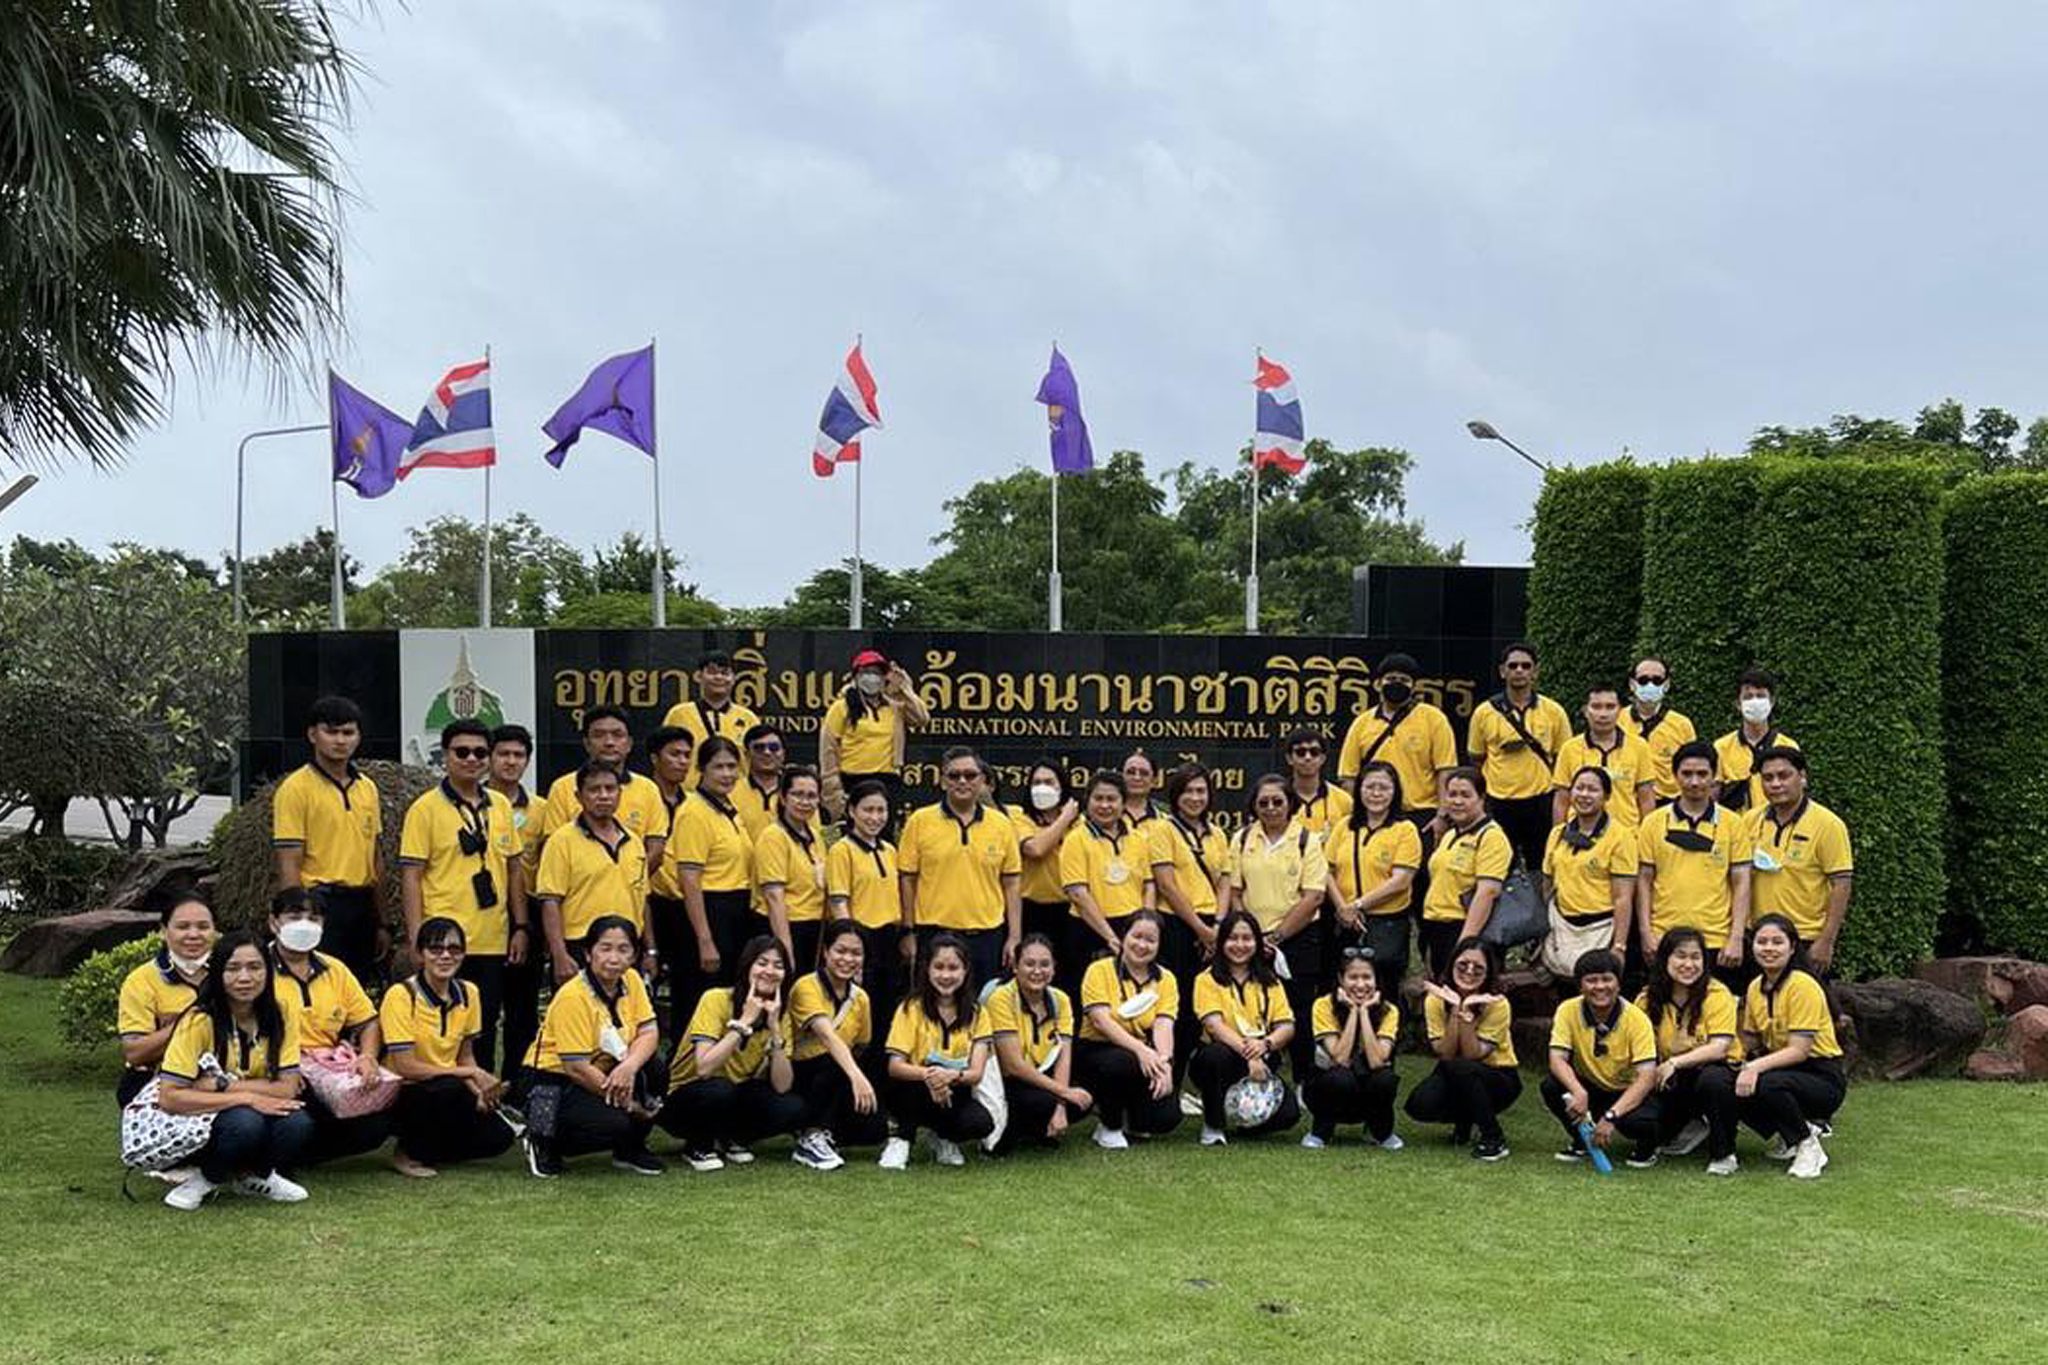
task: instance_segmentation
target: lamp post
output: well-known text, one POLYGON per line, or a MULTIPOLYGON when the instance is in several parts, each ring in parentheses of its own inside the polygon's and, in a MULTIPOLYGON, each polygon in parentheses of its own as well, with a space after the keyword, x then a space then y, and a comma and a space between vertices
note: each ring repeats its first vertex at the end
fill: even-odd
POLYGON ((0 510, 3 510, 35 486, 40 481, 36 474, 26 474, 0 493, 0 510))
POLYGON ((1552 471, 1552 466, 1532 456, 1486 421, 1476 419, 1466 422, 1466 428, 1474 439, 1498 441, 1507 446, 1529 464, 1546 473, 1552 471))
MULTIPOLYGON (((324 431, 328 430, 326 423, 255 431, 242 438, 237 449, 235 516, 235 544, 232 583, 234 624, 239 631, 244 621, 243 570, 244 482, 246 450, 249 444, 259 439, 324 431)), ((338 567, 335 594, 337 605, 340 595, 338 567)), ((339 548, 337 539, 336 552, 338 565, 339 548)))

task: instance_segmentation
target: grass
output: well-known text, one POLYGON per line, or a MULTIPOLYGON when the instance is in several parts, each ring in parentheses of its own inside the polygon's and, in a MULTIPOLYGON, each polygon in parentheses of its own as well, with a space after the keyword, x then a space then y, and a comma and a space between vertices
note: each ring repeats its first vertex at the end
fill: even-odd
POLYGON ((1929 1082, 1854 1088, 1823 1180, 1792 1182, 1745 1135, 1741 1176, 1715 1182, 1692 1160, 1603 1179, 1549 1160, 1559 1137, 1530 1087, 1508 1117, 1513 1159, 1485 1167, 1410 1128, 1407 1152, 1366 1151, 1352 1140, 1315 1155, 1283 1141, 1199 1150, 1190 1133, 1116 1157, 1072 1140, 1067 1151, 885 1177, 866 1160, 825 1177, 791 1165, 778 1142, 750 1169, 643 1180, 582 1160, 560 1182, 534 1182, 511 1163, 448 1171, 430 1184, 400 1180, 369 1159, 312 1172, 310 1202, 291 1209, 229 1199, 191 1216, 161 1208, 155 1182, 133 1181, 142 1203, 121 1199, 108 1062, 83 1065, 56 1044, 51 984, 0 977, 0 1225, 0 1362, 219 1362, 716 1361, 1232 1362, 1366 1358, 1378 1361, 2040 1361, 2048 1358, 2048 1304, 2039 1291, 2048 1253, 2048 1088, 1929 1082))

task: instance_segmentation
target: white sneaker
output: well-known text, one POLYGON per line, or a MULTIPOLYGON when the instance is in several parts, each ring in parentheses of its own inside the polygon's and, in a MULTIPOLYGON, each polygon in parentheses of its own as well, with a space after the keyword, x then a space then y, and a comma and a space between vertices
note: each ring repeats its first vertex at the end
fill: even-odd
POLYGON ((953 1167, 960 1167, 965 1165, 965 1157, 959 1145, 949 1140, 933 1137, 931 1143, 934 1158, 939 1165, 953 1167))
POLYGON ((291 1203, 304 1201, 310 1194, 304 1187, 281 1175, 274 1172, 264 1177, 245 1177, 237 1180, 234 1187, 237 1193, 263 1198, 275 1202, 291 1203))
POLYGON ((878 1166, 885 1170, 900 1171, 906 1169, 911 1155, 911 1145, 906 1139, 899 1137, 890 1137, 885 1144, 878 1159, 878 1166))
POLYGON ((1378 1140, 1373 1144, 1388 1152, 1397 1152, 1403 1150, 1405 1146, 1403 1139, 1398 1134, 1390 1133, 1386 1138, 1378 1140))
POLYGON ((172 1186, 181 1184, 200 1172, 196 1166, 184 1165, 164 1170, 144 1172, 148 1177, 172 1186))
POLYGON ((1200 1140, 1200 1145, 1207 1146, 1219 1146, 1227 1144, 1227 1136, 1223 1130, 1206 1126, 1201 1129, 1200 1140))
POLYGON ((684 1162, 694 1171, 700 1173, 709 1173, 723 1170, 725 1163, 715 1150, 708 1148, 702 1149, 686 1149, 683 1155, 684 1162))
POLYGON ((1792 1158, 1788 1173, 1795 1178, 1810 1179, 1818 1177, 1829 1163, 1829 1158, 1817 1135, 1813 1135, 1799 1145, 1792 1158))
POLYGON ((1300 1146, 1310 1150, 1323 1150, 1327 1144, 1323 1138, 1314 1133, 1310 1132, 1301 1139, 1300 1146))
POLYGON ((1202 1113, 1202 1102, 1198 1094, 1183 1089, 1179 1095, 1179 1106, 1182 1116, 1199 1118, 1202 1113))
POLYGON ((744 1165, 750 1163, 756 1158, 746 1146, 735 1143, 720 1143, 718 1150, 724 1162, 733 1165, 744 1165))
POLYGON ((1098 1148, 1114 1151, 1128 1150, 1130 1143, 1122 1130, 1100 1125, 1095 1130, 1093 1139, 1098 1148))
POLYGON ((170 1207, 185 1211, 196 1211, 218 1187, 202 1174, 194 1173, 167 1193, 163 1202, 170 1207))
POLYGON ((800 1135, 796 1140, 791 1160, 815 1170, 824 1171, 836 1170, 845 1163, 832 1144, 828 1135, 821 1130, 800 1135))
POLYGON ((1695 1118, 1679 1131, 1672 1140, 1659 1149, 1660 1154, 1676 1156, 1690 1155, 1702 1145, 1709 1135, 1709 1127, 1705 1120, 1695 1118))
POLYGON ((1706 1168, 1707 1173, 1713 1176, 1727 1177, 1735 1175, 1739 1170, 1739 1160, 1733 1153, 1710 1161, 1706 1168))

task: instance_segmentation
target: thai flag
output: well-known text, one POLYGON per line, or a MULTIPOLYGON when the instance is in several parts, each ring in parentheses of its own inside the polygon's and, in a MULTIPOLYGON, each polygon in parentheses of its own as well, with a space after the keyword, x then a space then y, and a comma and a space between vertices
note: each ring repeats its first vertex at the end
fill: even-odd
POLYGON ((478 468, 495 464, 495 450, 491 419, 489 364, 488 360, 454 366, 431 393, 416 422, 409 443, 400 460, 397 472, 401 480, 420 467, 478 468))
POLYGON ((1253 453, 1254 468, 1272 465, 1289 474, 1299 473, 1305 466, 1303 421, 1301 407, 1291 376, 1286 369, 1260 355, 1257 360, 1258 372, 1253 382, 1257 391, 1256 425, 1253 453))
POLYGON ((813 452, 814 472, 820 477, 831 477, 837 463, 858 462, 861 454, 858 435, 869 428, 881 426, 877 403, 877 386, 864 361, 859 341, 846 357, 844 372, 828 396, 821 414, 813 452))

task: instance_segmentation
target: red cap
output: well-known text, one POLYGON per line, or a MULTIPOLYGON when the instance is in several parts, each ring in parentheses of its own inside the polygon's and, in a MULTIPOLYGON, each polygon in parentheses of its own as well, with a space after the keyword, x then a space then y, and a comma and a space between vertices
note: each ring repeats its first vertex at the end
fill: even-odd
POLYGON ((852 669, 857 670, 867 666, 886 668, 888 661, 882 653, 873 649, 864 649, 855 654, 852 660, 852 669))

